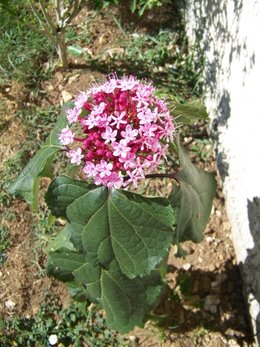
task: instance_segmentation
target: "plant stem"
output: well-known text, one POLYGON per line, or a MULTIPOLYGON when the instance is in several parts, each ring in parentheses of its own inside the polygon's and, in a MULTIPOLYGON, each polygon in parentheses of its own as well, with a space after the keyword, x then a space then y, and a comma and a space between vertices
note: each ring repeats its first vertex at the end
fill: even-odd
POLYGON ((61 63, 63 68, 68 68, 69 65, 68 60, 66 49, 65 38, 65 33, 63 29, 61 29, 61 30, 57 35, 56 37, 57 43, 56 49, 61 63))

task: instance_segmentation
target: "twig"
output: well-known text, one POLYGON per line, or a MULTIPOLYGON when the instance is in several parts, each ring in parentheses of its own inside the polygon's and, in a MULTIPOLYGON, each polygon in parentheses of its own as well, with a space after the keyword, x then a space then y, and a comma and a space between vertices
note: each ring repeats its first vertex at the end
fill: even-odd
POLYGON ((159 173, 157 174, 149 174, 145 175, 145 178, 168 178, 173 179, 177 182, 179 183, 179 181, 176 175, 177 174, 172 173, 166 174, 168 173, 162 174, 164 173, 159 174, 159 173))
POLYGON ((48 24, 51 29, 51 30, 54 35, 56 31, 56 27, 55 25, 52 21, 50 16, 47 10, 46 9, 47 5, 44 0, 39 0, 40 6, 46 22, 48 24))

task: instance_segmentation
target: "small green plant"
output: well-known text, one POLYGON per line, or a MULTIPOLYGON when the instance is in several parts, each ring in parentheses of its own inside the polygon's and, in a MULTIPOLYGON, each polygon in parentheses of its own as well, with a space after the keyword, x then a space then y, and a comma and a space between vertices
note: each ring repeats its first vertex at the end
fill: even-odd
POLYGON ((74 346, 74 347, 86 345, 90 347, 103 346, 114 346, 122 347, 127 345, 125 341, 114 331, 108 328, 102 312, 98 307, 91 305, 86 307, 76 303, 72 304, 68 308, 63 309, 60 303, 53 297, 47 296, 36 315, 33 317, 13 317, 9 320, 0 320, 0 345, 7 347, 19 346, 28 347, 36 346, 39 347, 49 346, 51 341, 55 339, 57 343, 65 347, 74 346))
POLYGON ((0 225, 0 266, 5 262, 6 258, 6 252, 10 244, 9 237, 9 232, 7 228, 3 226, 0 225))
POLYGON ((131 10, 132 12, 136 12, 140 15, 138 16, 142 16, 146 10, 150 10, 153 8, 159 7, 162 6, 166 6, 171 3, 171 0, 132 0, 131 6, 131 10))
POLYGON ((35 139, 37 139, 39 144, 44 140, 45 140, 57 119, 57 112, 53 106, 46 108, 42 108, 34 105, 31 107, 22 109, 16 112, 15 116, 21 121, 25 129, 28 129, 27 134, 26 140, 23 145, 29 150, 32 150, 31 146, 35 147, 35 139), (28 143, 30 144, 28 147, 28 143))
POLYGON ((24 23, 34 22, 34 19, 30 11, 17 0, 12 1, 12 7, 16 8, 17 12, 19 12, 18 20, 14 18, 14 13, 0 9, 0 62, 1 80, 13 79, 20 80, 32 83, 36 83, 39 78, 43 73, 43 63, 47 61, 52 56, 53 52, 52 48, 47 39, 38 33, 28 29, 24 23))
MULTIPOLYGON (((186 38, 183 35, 183 33, 177 33, 169 29, 165 29, 155 33, 126 33, 120 42, 120 47, 124 49, 119 51, 114 56, 108 57, 107 64, 113 69, 121 69, 122 73, 126 71, 131 72, 141 78, 149 78, 154 81, 155 85, 162 90, 164 94, 167 94, 176 101, 184 103, 188 99, 201 97, 201 88, 200 83, 204 64, 203 61, 198 62, 197 55, 198 48, 188 49, 186 38)), ((93 61, 98 67, 100 56, 96 56, 93 61)))

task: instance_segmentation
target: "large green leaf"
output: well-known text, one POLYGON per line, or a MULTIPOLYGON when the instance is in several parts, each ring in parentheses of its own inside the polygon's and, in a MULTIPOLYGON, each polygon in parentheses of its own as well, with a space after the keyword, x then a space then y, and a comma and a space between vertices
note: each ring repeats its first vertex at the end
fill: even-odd
POLYGON ((188 156, 188 155, 178 142, 178 146, 181 170, 177 176, 180 185, 174 189, 173 193, 169 198, 173 207, 179 209, 178 213, 177 240, 178 243, 183 241, 190 240, 196 242, 200 242, 203 238, 203 233, 209 218, 212 206, 212 202, 215 195, 216 187, 216 182, 213 174, 207 172, 197 168, 193 165, 188 156))
POLYGON ((80 289, 91 301, 99 303, 105 309, 108 325, 122 333, 130 331, 137 325, 142 325, 146 315, 157 304, 163 287, 159 271, 155 270, 159 263, 165 256, 171 244, 173 237, 174 212, 167 199, 142 197, 141 195, 114 189, 110 190, 105 187, 97 187, 81 181, 77 181, 65 176, 60 176, 53 181, 46 194, 46 201, 52 212, 57 216, 62 216, 67 218, 69 222, 61 236, 56 238, 49 249, 47 269, 48 273, 62 280, 78 284, 80 289))
POLYGON ((117 330, 121 333, 127 333, 136 326, 142 326, 144 319, 147 314, 158 302, 162 289, 164 286, 161 281, 159 273, 155 270, 148 276, 140 278, 130 279, 123 274, 120 269, 115 259, 108 268, 104 268, 94 259, 88 260, 81 264, 83 257, 67 250, 61 249, 62 250, 50 253, 47 266, 48 273, 62 280, 66 281, 70 280, 74 283, 81 283, 85 289, 85 293, 91 301, 97 302, 102 306, 106 313, 107 322, 112 328, 117 330))
POLYGON ((176 116, 176 122, 178 123, 189 124, 187 125, 192 124, 202 119, 207 119, 208 115, 205 107, 203 103, 199 100, 193 100, 193 101, 183 104, 178 103, 174 103, 174 107, 172 111, 176 116))
POLYGON ((71 106, 71 102, 70 104, 65 104, 61 113, 53 130, 41 148, 29 162, 23 170, 15 181, 10 185, 9 190, 10 194, 20 195, 23 197, 36 208, 37 203, 38 195, 39 178, 50 174, 49 166, 52 161, 55 154, 59 151, 63 149, 59 141, 58 137, 61 130, 66 125, 67 121, 65 115, 65 108, 71 106))
POLYGON ((146 275, 150 273, 163 258, 166 254, 172 242, 173 236, 174 213, 167 199, 144 197, 140 195, 120 190, 110 190, 105 187, 94 188, 85 183, 85 189, 82 184, 70 178, 58 177, 50 186, 46 196, 46 201, 53 213, 59 212, 64 215, 65 208, 67 218, 71 224, 72 229, 76 231, 77 249, 80 249, 79 236, 81 236, 82 247, 87 253, 89 258, 97 258, 102 266, 108 266, 115 257, 122 272, 129 278, 146 275), (74 198, 73 202, 68 196, 71 194, 74 198))

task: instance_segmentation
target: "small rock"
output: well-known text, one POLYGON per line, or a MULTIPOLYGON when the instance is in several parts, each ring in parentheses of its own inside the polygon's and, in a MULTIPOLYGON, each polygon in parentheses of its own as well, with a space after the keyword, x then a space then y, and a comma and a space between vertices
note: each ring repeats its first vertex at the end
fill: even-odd
POLYGON ((49 344, 52 346, 57 344, 58 340, 58 338, 56 334, 53 334, 49 336, 49 344))
POLYGON ((9 301, 8 299, 5 303, 6 308, 12 310, 15 306, 16 305, 14 301, 13 303, 13 301, 9 299, 9 301))
POLYGON ((93 57, 93 54, 92 50, 87 47, 85 47, 84 50, 85 54, 90 55, 88 56, 93 57))
POLYGON ((210 243, 213 241, 213 237, 209 236, 207 236, 206 239, 207 242, 210 243))
POLYGON ((80 75, 81 74, 77 74, 75 75, 74 75, 68 78, 68 84, 71 84, 75 81, 77 81, 80 75))
POLYGON ((236 340, 232 339, 228 340, 228 346, 233 347, 239 347, 240 346, 236 340))
POLYGON ((183 265, 183 269, 186 271, 187 271, 191 268, 191 264, 189 263, 187 263, 183 265))
POLYGON ((112 48, 107 50, 107 54, 112 58, 117 55, 121 55, 124 54, 124 48, 116 47, 112 48))
POLYGON ((59 82, 60 83, 63 79, 64 78, 63 74, 59 71, 58 70, 55 74, 55 77, 58 83, 59 82))
POLYGON ((223 228, 225 231, 230 230, 230 223, 228 222, 224 222, 223 224, 223 228))
POLYGON ((221 216, 221 211, 217 210, 216 209, 216 213, 215 211, 217 217, 220 218, 221 216))
POLYGON ((61 218, 57 218, 56 222, 58 222, 56 223, 62 226, 66 225, 67 222, 65 220, 61 218))
POLYGON ((64 90, 61 92, 61 95, 64 102, 70 101, 73 97, 70 93, 64 90))
POLYGON ((205 311, 206 311, 210 312, 214 314, 217 313, 217 308, 220 303, 220 300, 218 296, 214 295, 208 295, 205 299, 204 307, 205 311))
POLYGON ((49 91, 53 91, 54 90, 54 86, 52 84, 48 84, 47 87, 48 92, 49 91))
POLYGON ((172 254, 175 255, 177 254, 178 250, 178 246, 177 245, 173 245, 172 248, 172 254))

